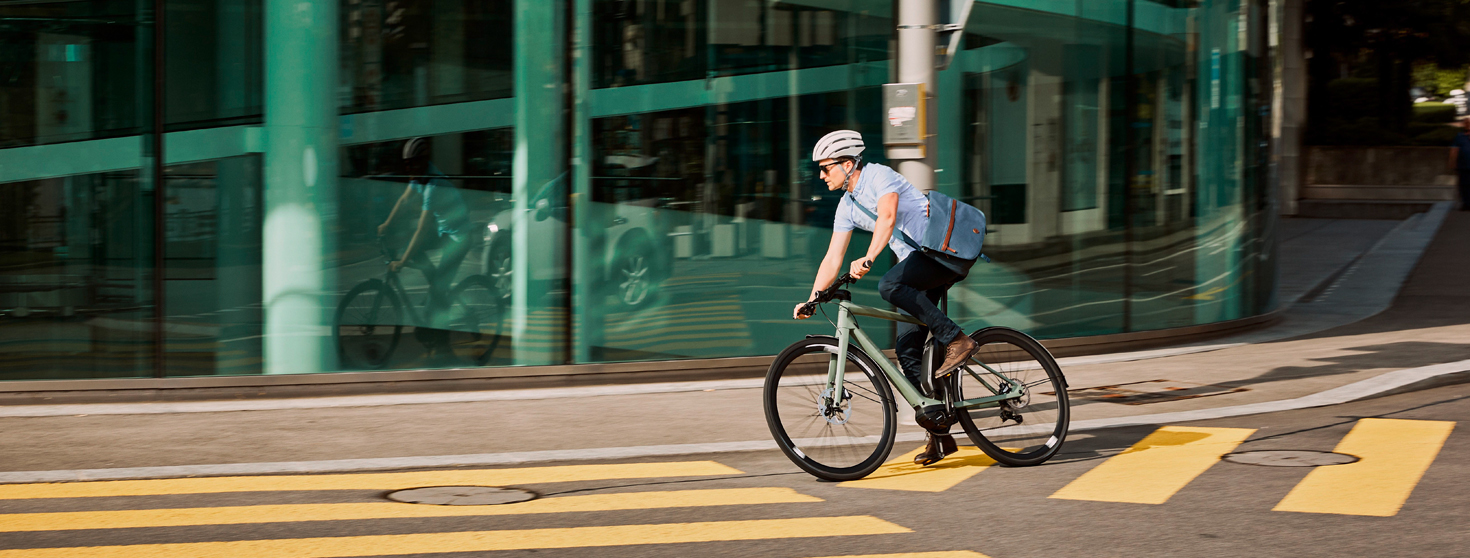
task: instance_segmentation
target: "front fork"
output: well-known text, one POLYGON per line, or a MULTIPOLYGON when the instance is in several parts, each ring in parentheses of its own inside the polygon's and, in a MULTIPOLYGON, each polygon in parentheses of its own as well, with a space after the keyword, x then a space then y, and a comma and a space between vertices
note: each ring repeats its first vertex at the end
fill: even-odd
POLYGON ((845 368, 845 364, 851 340, 851 333, 854 327, 852 315, 846 311, 839 312, 836 334, 838 342, 837 354, 831 356, 829 363, 828 385, 831 400, 823 403, 833 407, 840 406, 845 397, 843 379, 845 368))

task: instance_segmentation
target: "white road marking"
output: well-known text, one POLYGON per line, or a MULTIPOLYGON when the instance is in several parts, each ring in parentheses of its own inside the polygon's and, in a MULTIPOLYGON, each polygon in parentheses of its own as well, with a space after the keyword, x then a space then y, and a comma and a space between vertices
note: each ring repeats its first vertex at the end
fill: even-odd
MULTIPOLYGON (((0 484, 47 482, 267 474, 276 473, 321 473, 444 467, 474 465, 479 466, 564 461, 623 459, 771 450, 777 448, 773 440, 597 448, 481 454, 288 462, 224 464, 126 468, 12 472, 0 473, 0 484)), ((1470 375, 1470 360, 1396 371, 1323 392, 1292 399, 1219 408, 1071 422, 1069 432, 1139 425, 1170 424, 1326 406, 1358 400, 1426 382, 1452 380, 1454 375, 1470 375)), ((924 440, 924 432, 907 432, 896 435, 900 443, 924 440)))

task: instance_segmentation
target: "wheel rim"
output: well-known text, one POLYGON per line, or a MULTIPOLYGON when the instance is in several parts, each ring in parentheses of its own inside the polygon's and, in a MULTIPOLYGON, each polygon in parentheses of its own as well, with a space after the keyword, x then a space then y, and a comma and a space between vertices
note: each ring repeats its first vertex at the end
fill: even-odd
POLYGON ((1047 372, 1037 357, 1017 344, 1004 340, 993 340, 982 345, 968 364, 958 372, 961 398, 966 399, 995 395, 1001 383, 997 377, 979 364, 983 364, 1011 379, 1013 383, 1001 390, 1007 392, 1015 390, 1019 384, 1022 397, 1004 402, 999 406, 970 409, 964 411, 975 430, 997 448, 1022 458, 1048 455, 1058 447, 1064 434, 1068 414, 1065 407, 1065 392, 1047 372))
POLYGON ((647 297, 649 292, 648 275, 649 269, 646 256, 640 253, 635 253, 624 258, 620 270, 620 279, 619 288, 621 301, 627 305, 636 305, 644 301, 647 297))
POLYGON ((363 291, 344 303, 337 324, 338 346, 342 356, 348 362, 370 367, 379 367, 385 362, 395 348, 403 321, 400 310, 391 298, 380 289, 373 288, 363 291))
MULTIPOLYGON (((878 450, 892 419, 873 378, 865 373, 861 365, 850 357, 844 373, 845 399, 837 403, 829 397, 830 391, 826 386, 826 372, 819 370, 786 370, 770 387, 774 392, 771 410, 784 435, 799 456, 809 462, 831 469, 852 469, 862 467, 874 459, 878 450)), ((795 356, 827 352, 823 347, 811 347, 795 356)))
POLYGON ((500 342, 503 323, 502 299, 489 282, 468 280, 456 291, 449 316, 449 331, 448 342, 453 353, 463 360, 479 365, 487 362, 500 342))

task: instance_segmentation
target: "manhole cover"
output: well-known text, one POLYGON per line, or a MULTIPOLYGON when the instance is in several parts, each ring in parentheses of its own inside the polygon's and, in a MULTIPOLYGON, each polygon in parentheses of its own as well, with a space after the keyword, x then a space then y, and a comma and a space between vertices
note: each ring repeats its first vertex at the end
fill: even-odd
POLYGON ((527 501, 537 498, 537 493, 521 489, 474 486, 446 486, 442 487, 429 487, 401 490, 388 494, 387 498, 400 502, 417 504, 466 506, 507 504, 527 501))
POLYGON ((1359 461, 1358 457, 1350 455, 1329 452, 1298 450, 1266 450, 1235 453, 1225 455, 1222 459, 1235 463, 1254 465, 1280 467, 1311 467, 1347 464, 1359 461))

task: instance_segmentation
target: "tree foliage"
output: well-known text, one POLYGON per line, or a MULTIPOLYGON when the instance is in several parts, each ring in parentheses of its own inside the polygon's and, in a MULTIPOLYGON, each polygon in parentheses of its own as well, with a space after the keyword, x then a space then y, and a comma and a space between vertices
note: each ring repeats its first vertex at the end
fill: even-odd
MULTIPOLYGON (((1414 68, 1428 64, 1443 68, 1461 68, 1470 63, 1470 0, 1306 0, 1306 45, 1312 57, 1308 64, 1309 80, 1309 133, 1321 137, 1329 121, 1352 122, 1360 128, 1366 125, 1364 119, 1374 119, 1378 127, 1388 132, 1403 133, 1411 120, 1412 101, 1408 91, 1416 82, 1414 68), (1354 77, 1374 79, 1376 86, 1373 114, 1333 114, 1332 109, 1345 103, 1332 100, 1328 85, 1335 80, 1354 77)), ((1437 75, 1434 80, 1437 90, 1442 81, 1437 75)))

